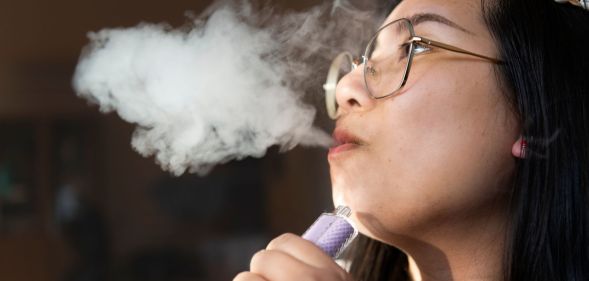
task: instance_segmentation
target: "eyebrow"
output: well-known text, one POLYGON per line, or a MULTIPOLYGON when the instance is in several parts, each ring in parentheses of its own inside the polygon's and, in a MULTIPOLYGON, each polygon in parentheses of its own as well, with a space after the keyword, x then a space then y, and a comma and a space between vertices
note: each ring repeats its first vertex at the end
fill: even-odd
POLYGON ((467 33, 471 35, 475 35, 474 33, 461 26, 450 20, 438 14, 432 13, 418 13, 408 18, 413 25, 416 26, 422 23, 427 22, 437 22, 459 30, 463 32, 467 33))

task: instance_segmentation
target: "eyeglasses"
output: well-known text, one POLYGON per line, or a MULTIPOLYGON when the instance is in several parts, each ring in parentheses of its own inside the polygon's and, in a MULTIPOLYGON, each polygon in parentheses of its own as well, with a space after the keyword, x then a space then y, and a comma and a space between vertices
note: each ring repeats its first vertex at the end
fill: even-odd
POLYGON ((354 59, 350 53, 346 52, 339 54, 332 62, 324 89, 326 93, 326 101, 328 113, 332 120, 336 118, 337 105, 335 97, 335 91, 337 84, 344 76, 363 65, 363 71, 365 88, 372 98, 377 99, 385 98, 395 94, 407 83, 414 56, 428 53, 435 47, 454 52, 477 57, 501 65, 501 60, 475 53, 453 46, 416 35, 412 23, 407 19, 402 18, 389 23, 380 28, 370 40, 361 59, 354 59))

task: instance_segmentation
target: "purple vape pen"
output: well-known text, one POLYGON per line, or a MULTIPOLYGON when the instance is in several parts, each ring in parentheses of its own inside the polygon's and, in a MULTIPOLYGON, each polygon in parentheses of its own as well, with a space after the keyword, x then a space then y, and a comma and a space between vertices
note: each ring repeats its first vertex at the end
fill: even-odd
POLYGON ((357 235, 357 231, 350 222, 349 217, 351 213, 350 207, 340 206, 332 213, 323 213, 307 230, 302 236, 303 238, 312 242, 323 250, 327 254, 333 258, 337 258, 349 244, 357 235))

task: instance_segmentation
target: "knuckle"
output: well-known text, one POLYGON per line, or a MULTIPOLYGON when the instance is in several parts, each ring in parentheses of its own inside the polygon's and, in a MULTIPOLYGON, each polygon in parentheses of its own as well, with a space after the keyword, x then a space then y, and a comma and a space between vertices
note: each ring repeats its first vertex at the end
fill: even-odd
POLYGON ((280 247, 285 244, 286 244, 297 236, 291 233, 286 233, 279 236, 274 239, 268 244, 267 249, 275 249, 280 247))
POLYGON ((234 281, 247 281, 248 277, 251 274, 248 272, 242 272, 237 275, 236 276, 233 280, 234 281))
POLYGON ((255 272, 255 270, 259 268, 259 266, 264 264, 264 263, 270 259, 270 257, 271 253, 269 251, 265 250, 261 250, 254 254, 250 262, 250 270, 254 272, 255 272))

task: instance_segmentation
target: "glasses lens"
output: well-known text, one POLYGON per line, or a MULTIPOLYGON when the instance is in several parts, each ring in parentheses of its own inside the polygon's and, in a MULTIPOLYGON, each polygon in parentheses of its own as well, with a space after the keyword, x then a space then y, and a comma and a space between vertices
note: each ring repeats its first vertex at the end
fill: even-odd
POLYGON ((345 75, 349 73, 354 69, 353 58, 351 54, 345 52, 338 55, 331 64, 326 83, 324 84, 324 88, 326 95, 326 103, 328 115, 335 120, 336 116, 337 106, 335 94, 336 87, 339 82, 345 75))
POLYGON ((405 20, 398 20, 387 25, 380 29, 371 40, 368 45, 365 54, 364 77, 367 89, 373 97, 378 98, 384 97, 392 94, 402 87, 409 64, 412 45, 409 42, 412 36, 409 22, 405 20))
POLYGON ((337 80, 338 82, 346 75, 351 72, 355 68, 353 64, 353 57, 348 53, 343 53, 333 62, 338 64, 336 69, 337 73, 337 80))

